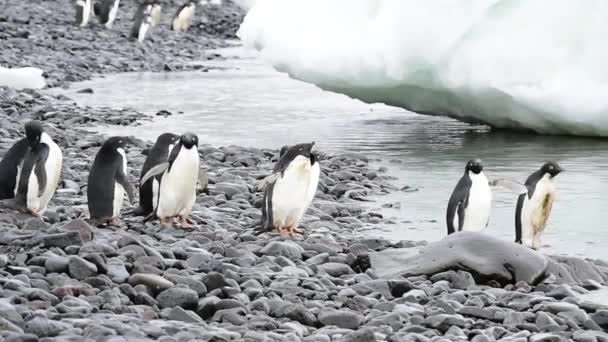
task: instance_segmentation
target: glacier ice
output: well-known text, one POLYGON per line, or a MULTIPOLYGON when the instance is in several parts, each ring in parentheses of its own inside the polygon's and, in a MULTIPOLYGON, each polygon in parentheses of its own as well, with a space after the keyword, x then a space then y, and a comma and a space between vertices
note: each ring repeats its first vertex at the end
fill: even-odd
POLYGON ((5 68, 0 65, 0 86, 6 86, 18 89, 22 89, 26 88, 37 89, 43 88, 46 84, 45 78, 43 76, 43 70, 34 67, 12 68, 5 68))
POLYGON ((463 121, 488 124, 495 127, 529 129, 539 133, 608 136, 608 46, 604 38, 608 28, 608 0, 587 0, 581 3, 564 0, 509 1, 487 0, 256 0, 237 33, 245 46, 256 49, 279 70, 286 72, 292 77, 371 103, 380 102, 424 114, 449 116, 463 121))

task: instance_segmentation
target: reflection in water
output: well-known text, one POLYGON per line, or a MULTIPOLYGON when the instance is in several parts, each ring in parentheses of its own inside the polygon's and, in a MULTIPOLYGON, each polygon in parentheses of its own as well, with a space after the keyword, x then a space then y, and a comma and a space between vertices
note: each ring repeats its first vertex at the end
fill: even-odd
MULTIPOLYGON (((341 95, 324 92, 311 85, 292 80, 264 65, 256 59, 247 57, 221 62, 225 70, 159 74, 123 74, 85 82, 73 86, 68 95, 81 103, 96 106, 131 107, 152 114, 164 108, 175 114, 167 118, 155 117, 153 121, 138 127, 110 127, 102 129, 107 133, 135 135, 152 140, 162 132, 171 131, 178 133, 189 130, 199 134, 202 142, 218 145, 235 145, 277 148, 283 145, 315 140, 318 149, 335 153, 346 151, 363 152, 378 159, 378 166, 385 166, 397 177, 400 186, 407 185, 419 189, 415 192, 399 192, 378 198, 383 203, 400 203, 400 209, 382 209, 386 216, 395 217, 397 224, 369 233, 395 239, 416 239, 437 240, 445 234, 445 210, 450 193, 461 175, 467 160, 476 156, 483 159, 488 177, 512 177, 522 182, 546 160, 555 159, 567 170, 556 178, 558 194, 544 239, 548 252, 590 256, 608 259, 608 251, 601 244, 608 239, 608 230, 601 224, 608 221, 608 144, 605 140, 550 136, 538 136, 501 131, 493 132, 485 126, 472 126, 444 118, 416 115, 397 108, 364 104, 341 95), (76 94, 77 90, 86 87, 94 88, 94 95, 76 94)), ((514 239, 514 195, 496 191, 489 232, 507 239, 514 239)))

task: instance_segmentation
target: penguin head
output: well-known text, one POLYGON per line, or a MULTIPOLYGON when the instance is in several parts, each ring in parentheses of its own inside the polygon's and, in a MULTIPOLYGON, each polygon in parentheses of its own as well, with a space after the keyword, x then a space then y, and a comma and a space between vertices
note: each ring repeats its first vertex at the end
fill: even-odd
POLYGON ((128 138, 127 137, 119 136, 113 136, 106 140, 103 145, 101 149, 108 151, 117 151, 121 149, 125 150, 128 142, 128 138))
POLYGON ((194 146, 198 146, 198 138, 196 134, 192 133, 185 133, 180 137, 182 145, 188 149, 192 148, 194 146))
POLYGON ((32 120, 25 125, 25 130, 26 138, 30 146, 34 146, 38 144, 40 142, 42 133, 43 133, 43 129, 42 125, 39 121, 33 120, 32 120))
POLYGON ((163 133, 158 137, 158 141, 164 145, 174 145, 180 138, 180 136, 172 133, 163 133))
POLYGON ((548 174, 552 177, 556 176, 563 171, 563 168, 556 163, 558 162, 550 161, 542 165, 541 170, 544 174, 548 174))
POLYGON ((483 171, 483 166, 481 160, 479 159, 472 159, 467 162, 465 169, 466 171, 470 171, 476 174, 478 174, 483 171))

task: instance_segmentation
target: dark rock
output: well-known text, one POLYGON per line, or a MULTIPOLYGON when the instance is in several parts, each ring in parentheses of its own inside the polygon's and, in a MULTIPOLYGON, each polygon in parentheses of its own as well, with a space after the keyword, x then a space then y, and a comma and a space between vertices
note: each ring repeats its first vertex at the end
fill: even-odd
POLYGON ((97 268, 94 264, 76 256, 69 256, 69 262, 68 266, 70 275, 76 279, 83 280, 89 277, 93 276, 97 274, 97 268))
POLYGON ((174 286, 174 284, 168 280, 160 276, 153 274, 145 274, 140 273, 132 275, 129 279, 129 284, 133 286, 140 284, 144 285, 156 293, 159 293, 174 286))
POLYGON ((261 255, 282 256, 294 260, 298 259, 302 259, 302 255, 303 249, 292 241, 273 241, 269 243, 259 251, 261 255))
POLYGON ((42 236, 41 241, 45 248, 50 248, 54 247, 61 248, 65 248, 72 245, 82 245, 82 240, 78 232, 68 232, 64 233, 60 233, 47 235, 42 236))
POLYGON ((177 306, 181 307, 185 309, 196 309, 198 302, 198 296, 196 292, 192 290, 187 288, 177 287, 172 287, 161 292, 156 298, 158 303, 161 308, 169 308, 177 306))
POLYGON ((221 288, 225 286, 229 286, 225 279, 224 275, 216 272, 211 272, 202 277, 202 281, 206 287, 207 291, 212 291, 216 289, 221 288))

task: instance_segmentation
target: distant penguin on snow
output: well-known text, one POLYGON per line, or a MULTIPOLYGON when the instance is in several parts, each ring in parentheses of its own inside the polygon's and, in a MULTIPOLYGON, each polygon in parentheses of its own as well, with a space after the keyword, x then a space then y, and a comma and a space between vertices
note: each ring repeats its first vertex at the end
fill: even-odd
POLYGON ((141 179, 151 168, 167 161, 172 150, 175 145, 180 138, 180 136, 172 133, 164 133, 159 136, 153 146, 148 153, 141 172, 139 192, 139 206, 133 213, 140 216, 145 216, 151 214, 155 210, 158 203, 158 196, 160 185, 161 176, 159 175, 155 176, 143 183, 141 183, 141 179))
POLYGON ((16 178, 14 167, 9 168, 10 178, 9 182, 2 185, 4 193, 14 184, 15 199, 14 203, 19 210, 27 212, 40 218, 46 210, 48 204, 58 185, 62 167, 62 154, 60 149, 47 133, 45 133, 41 123, 37 121, 30 121, 25 126, 27 146, 24 148, 22 141, 16 143, 7 154, 2 162, 2 171, 6 170, 8 163, 16 167, 16 178))
POLYGON ((89 174, 88 181, 87 195, 88 205, 91 222, 96 225, 111 224, 117 225, 119 222, 119 217, 125 192, 131 202, 133 199, 133 189, 127 178, 127 160, 125 150, 127 139, 126 137, 115 136, 106 140, 97 154, 94 161, 89 174))
POLYGON ((262 209, 261 228, 258 233, 277 229, 283 239, 297 236, 303 232, 298 227, 301 221, 313 199, 316 192, 320 175, 320 167, 316 155, 311 152, 315 142, 304 144, 300 144, 289 147, 285 146, 281 149, 279 159, 271 175, 265 178, 258 187, 264 189, 262 209))
POLYGON ((455 188, 449 200, 446 215, 447 227, 448 235, 458 231, 480 231, 488 226, 491 208, 492 196, 491 190, 487 179, 483 172, 483 166, 480 159, 475 159, 467 162, 464 173, 455 188))
POLYGON ((564 170, 556 162, 547 162, 538 170, 530 175, 525 182, 525 191, 520 194, 517 202, 515 219, 516 231, 516 237, 515 242, 525 245, 538 251, 541 246, 541 236, 544 231, 547 222, 551 211, 555 196, 555 186, 552 179, 564 170))
POLYGON ((99 1, 94 4, 94 11, 100 22, 104 26, 109 29, 111 28, 113 23, 116 18, 118 12, 120 0, 96 0, 99 1))
POLYGON ((93 0, 75 0, 74 4, 76 9, 76 24, 82 27, 87 25, 92 13, 93 9, 93 3, 92 5, 93 0))
POLYGON ((158 196, 158 201, 155 212, 147 218, 158 217, 162 225, 170 225, 170 220, 179 216, 181 228, 192 228, 192 224, 188 222, 188 218, 196 199, 196 187, 198 178, 199 170, 198 137, 192 133, 186 133, 181 136, 176 145, 172 148, 168 161, 159 164, 151 168, 141 179, 140 183, 144 184, 153 177, 160 175, 160 180, 158 196))
POLYGON ((137 8, 134 19, 134 23, 131 30, 130 35, 131 38, 137 39, 140 43, 143 42, 147 34, 153 26, 152 23, 152 13, 153 5, 150 1, 146 1, 137 8))
POLYGON ((184 5, 180 7, 175 16, 172 23, 172 27, 173 31, 180 32, 186 32, 191 27, 196 7, 196 0, 188 0, 184 5))

